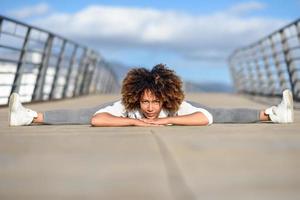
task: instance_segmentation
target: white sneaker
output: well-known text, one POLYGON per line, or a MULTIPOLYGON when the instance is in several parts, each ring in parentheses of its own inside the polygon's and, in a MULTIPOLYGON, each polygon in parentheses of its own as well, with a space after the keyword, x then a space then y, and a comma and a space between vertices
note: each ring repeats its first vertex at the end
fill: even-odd
POLYGON ((294 121, 293 102, 293 96, 291 91, 287 89, 283 91, 283 96, 282 100, 280 104, 276 106, 273 106, 265 110, 265 113, 268 114, 272 122, 279 123, 291 123, 294 121))
POLYGON ((22 106, 20 99, 20 97, 17 93, 13 93, 10 97, 9 102, 9 125, 12 126, 18 126, 27 125, 31 124, 35 116, 36 118, 38 113, 30 109, 28 109, 22 106))

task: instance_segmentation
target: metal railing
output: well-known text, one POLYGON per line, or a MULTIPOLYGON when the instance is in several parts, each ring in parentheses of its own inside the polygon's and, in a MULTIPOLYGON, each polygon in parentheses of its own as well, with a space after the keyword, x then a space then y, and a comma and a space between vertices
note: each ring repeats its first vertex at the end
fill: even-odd
POLYGON ((239 92, 253 95, 272 96, 281 96, 281 92, 285 89, 289 88, 293 93, 295 100, 300 101, 300 79, 299 75, 300 65, 300 19, 299 19, 276 31, 255 43, 245 47, 237 49, 229 58, 229 65, 235 89, 239 92))
POLYGON ((100 55, 95 51, 68 39, 36 27, 2 16, 0 16, 0 105, 7 104, 10 94, 14 92, 18 92, 24 102, 49 100, 65 98, 94 93, 105 93, 114 92, 119 89, 119 83, 113 71, 100 55))

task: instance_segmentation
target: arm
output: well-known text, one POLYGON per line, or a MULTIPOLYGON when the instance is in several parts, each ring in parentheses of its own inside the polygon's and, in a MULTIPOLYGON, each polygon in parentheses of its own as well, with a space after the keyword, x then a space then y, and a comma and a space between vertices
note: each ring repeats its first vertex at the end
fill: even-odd
POLYGON ((99 113, 95 115, 91 118, 91 122, 90 122, 92 126, 101 127, 105 126, 108 127, 130 126, 157 126, 159 125, 151 124, 147 123, 142 121, 138 119, 133 119, 125 117, 120 117, 114 116, 108 113, 104 112, 103 113, 99 113))
POLYGON ((209 124, 209 120, 208 119, 203 113, 199 112, 195 112, 195 113, 185 115, 170 117, 154 119, 153 120, 147 119, 143 119, 144 122, 149 123, 160 125, 165 125, 169 124, 178 125, 197 126, 204 126, 209 124))

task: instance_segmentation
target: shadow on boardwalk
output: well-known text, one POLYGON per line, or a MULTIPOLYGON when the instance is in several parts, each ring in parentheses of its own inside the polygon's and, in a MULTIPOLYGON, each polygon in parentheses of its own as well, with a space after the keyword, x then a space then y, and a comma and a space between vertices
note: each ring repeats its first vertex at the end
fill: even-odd
MULTIPOLYGON (((300 130, 300 112, 296 111, 296 122, 292 124, 273 124, 269 123, 251 124, 215 124, 205 127, 193 127, 175 126, 150 128, 136 127, 112 128, 94 128, 87 125, 7 127, 7 108, 0 108, 0 200, 13 199, 127 199, 186 199, 229 199, 265 199, 297 199, 300 195, 300 130)), ((212 106, 219 107, 236 107, 263 108, 267 107, 239 96, 226 94, 190 94, 188 99, 212 106)), ((91 96, 68 100, 47 103, 31 104, 27 106, 40 111, 48 110, 89 107, 119 98, 116 96, 91 96)))

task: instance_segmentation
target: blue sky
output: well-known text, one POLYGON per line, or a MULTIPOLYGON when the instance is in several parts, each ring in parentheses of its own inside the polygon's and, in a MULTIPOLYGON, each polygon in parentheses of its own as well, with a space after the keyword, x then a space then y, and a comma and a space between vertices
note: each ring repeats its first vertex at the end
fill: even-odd
POLYGON ((170 1, 138 0, 99 0, 85 0, 69 1, 55 0, 49 1, 25 0, 0 0, 0 14, 14 18, 59 34, 89 46, 97 50, 108 60, 118 61, 130 66, 143 66, 150 67, 158 63, 165 63, 186 80, 197 82, 219 82, 230 85, 231 81, 226 59, 234 49, 251 43, 300 17, 300 0, 272 1, 268 0, 254 1, 199 1, 195 0, 189 1, 176 0, 170 1))

